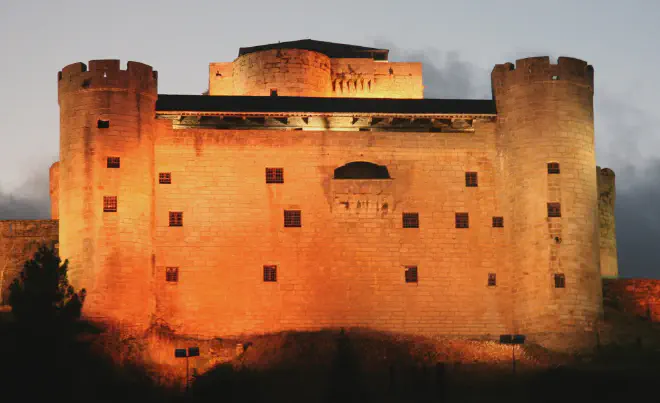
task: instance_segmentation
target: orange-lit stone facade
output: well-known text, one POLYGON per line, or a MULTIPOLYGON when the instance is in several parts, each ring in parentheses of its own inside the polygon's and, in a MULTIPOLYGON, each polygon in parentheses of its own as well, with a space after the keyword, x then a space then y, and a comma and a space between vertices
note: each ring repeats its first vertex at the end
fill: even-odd
MULTIPOLYGON (((609 274, 616 265, 613 212, 598 191, 601 172, 595 165, 593 111, 593 69, 582 61, 563 57, 555 65, 547 58, 532 58, 494 67, 492 77, 495 110, 491 112, 389 111, 366 113, 305 111, 268 113, 200 109, 193 106, 166 111, 157 109, 157 74, 148 66, 130 61, 126 70, 113 60, 67 65, 58 75, 61 118, 60 162, 51 169, 54 218, 60 216, 60 254, 70 260, 70 274, 75 285, 88 288, 85 315, 143 328, 163 323, 178 333, 206 337, 355 326, 408 334, 494 337, 506 333, 522 333, 535 341, 564 348, 590 342, 602 316, 601 257, 607 249, 609 274), (335 170, 354 162, 367 162, 387 169, 388 177, 336 178, 335 170), (285 212, 300 211, 300 227, 285 227, 285 212), (404 227, 404 213, 417 213, 418 227, 404 227), (279 180, 267 184, 266 168, 281 168, 279 180), (264 266, 276 266, 275 281, 265 281, 264 266), (548 217, 549 203, 560 203, 560 217, 548 217), (477 173, 477 183, 467 186, 467 172, 477 173), (549 163, 558 164, 559 172, 550 172, 549 163), (601 241, 602 233, 611 234, 611 241, 601 241), (117 168, 107 158, 120 158, 117 168), (417 267, 415 282, 409 271, 417 267)), ((211 63, 208 96, 268 96, 274 88, 279 96, 420 99, 423 93, 421 64, 335 58, 303 49, 272 49, 240 55, 233 63, 211 63)))
POLYGON ((412 63, 392 62, 361 58, 331 58, 321 53, 302 49, 274 49, 239 56, 234 62, 211 63, 209 73, 209 95, 246 95, 269 96, 273 90, 280 96, 344 97, 359 98, 423 98, 422 63, 412 63))

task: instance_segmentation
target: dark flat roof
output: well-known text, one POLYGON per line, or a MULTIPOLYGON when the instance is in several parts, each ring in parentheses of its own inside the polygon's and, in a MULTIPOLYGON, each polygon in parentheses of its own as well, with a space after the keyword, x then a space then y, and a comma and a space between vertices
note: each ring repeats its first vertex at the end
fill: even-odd
POLYGON ((301 49, 319 52, 326 55, 331 58, 374 58, 377 54, 379 60, 387 60, 389 50, 329 42, 320 41, 308 39, 293 41, 281 42, 250 47, 241 47, 239 50, 239 56, 260 51, 276 49, 301 49))
POLYGON ((479 115, 496 115, 496 110, 494 100, 454 99, 391 99, 369 98, 325 98, 270 96, 219 96, 197 95, 175 95, 159 94, 156 106, 156 112, 216 112, 261 113, 284 113, 288 112, 299 113, 367 113, 402 114, 456 114, 479 115))

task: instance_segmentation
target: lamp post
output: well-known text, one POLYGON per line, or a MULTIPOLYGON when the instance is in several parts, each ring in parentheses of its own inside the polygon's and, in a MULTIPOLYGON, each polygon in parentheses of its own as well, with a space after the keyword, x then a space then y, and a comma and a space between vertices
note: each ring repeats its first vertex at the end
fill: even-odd
POLYGON ((199 347, 190 347, 187 349, 184 348, 180 349, 175 349, 175 358, 186 358, 186 391, 188 390, 189 384, 189 357, 195 357, 200 355, 199 351, 199 347))
POLYGON ((512 370, 515 375, 516 372, 515 348, 516 345, 520 345, 524 344, 526 336, 517 334, 500 335, 500 344, 507 344, 512 345, 512 370))

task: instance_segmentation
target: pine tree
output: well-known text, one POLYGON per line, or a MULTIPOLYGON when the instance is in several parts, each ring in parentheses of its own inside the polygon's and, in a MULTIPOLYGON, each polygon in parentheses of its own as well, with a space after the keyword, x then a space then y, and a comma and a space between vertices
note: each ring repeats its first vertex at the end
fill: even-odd
POLYGON ((85 298, 85 289, 78 292, 69 284, 67 276, 68 259, 62 264, 53 247, 42 245, 35 254, 33 259, 26 262, 19 277, 14 280, 10 287, 9 303, 12 308, 13 316, 18 324, 44 326, 69 324, 75 321, 80 317, 82 305, 85 298))

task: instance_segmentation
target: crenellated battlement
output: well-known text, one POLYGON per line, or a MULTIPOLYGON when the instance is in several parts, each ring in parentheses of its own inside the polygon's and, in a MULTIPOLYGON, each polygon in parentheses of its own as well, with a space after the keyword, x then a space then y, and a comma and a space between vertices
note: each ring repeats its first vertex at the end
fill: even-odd
POLYGON ((63 68, 58 74, 58 91, 60 96, 64 94, 82 91, 117 90, 127 90, 151 95, 157 98, 157 82, 158 74, 148 65, 138 62, 128 61, 126 70, 121 69, 119 60, 91 60, 89 64, 89 70, 86 64, 80 62, 71 64, 63 68))
POLYGON ((567 57, 558 57, 558 64, 552 64, 548 56, 541 57, 532 57, 517 60, 515 65, 511 63, 498 64, 494 68, 491 75, 493 92, 496 93, 509 87, 537 82, 568 82, 587 87, 592 91, 594 87, 594 72, 593 67, 583 60, 567 57))

